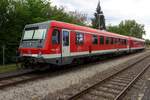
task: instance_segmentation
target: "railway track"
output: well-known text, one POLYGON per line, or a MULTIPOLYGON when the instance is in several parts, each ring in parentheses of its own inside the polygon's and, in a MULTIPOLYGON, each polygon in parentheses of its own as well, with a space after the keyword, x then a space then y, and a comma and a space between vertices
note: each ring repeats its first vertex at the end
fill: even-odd
POLYGON ((3 89, 7 87, 13 86, 17 84, 22 83, 29 81, 31 81, 37 79, 41 77, 43 77, 43 75, 34 74, 30 72, 28 73, 24 73, 20 74, 22 73, 18 74, 14 75, 15 76, 4 77, 0 78, 0 89, 3 89))
MULTIPOLYGON (((14 72, 3 74, 4 75, 0 74, 0 89, 2 89, 12 86, 22 83, 29 82, 27 81, 32 81, 38 79, 45 78, 43 77, 48 77, 52 75, 51 73, 43 73, 45 74, 41 73, 43 74, 37 73, 39 74, 35 73, 34 74, 35 70, 23 70, 21 71, 14 72)), ((141 61, 147 57, 144 57, 144 58, 137 61, 136 63, 138 63, 138 61, 141 61)), ((76 98, 76 96, 74 96, 70 98, 70 99, 74 99, 74 97, 76 98)), ((64 72, 62 69, 60 72, 59 70, 60 74, 62 71, 62 73, 64 72)), ((53 73, 54 75, 55 70, 53 73)), ((58 74, 58 72, 56 73, 58 74)))
POLYGON ((0 80, 4 79, 9 78, 15 77, 23 75, 34 72, 36 71, 32 69, 21 69, 16 71, 4 73, 0 73, 0 80))
POLYGON ((2 89, 12 86, 22 83, 28 82, 31 81, 38 79, 45 78, 43 77, 47 77, 51 74, 47 72, 43 73, 45 72, 39 72, 35 70, 29 69, 26 70, 22 70, 14 72, 8 73, 0 74, 0 89, 2 89))
POLYGON ((84 90, 80 91, 77 93, 69 97, 68 100, 118 100, 122 99, 122 97, 126 94, 127 90, 129 90, 139 77, 150 67, 150 62, 149 64, 150 59, 150 55, 149 55, 145 57, 128 66, 128 67, 110 76, 89 87, 84 90))

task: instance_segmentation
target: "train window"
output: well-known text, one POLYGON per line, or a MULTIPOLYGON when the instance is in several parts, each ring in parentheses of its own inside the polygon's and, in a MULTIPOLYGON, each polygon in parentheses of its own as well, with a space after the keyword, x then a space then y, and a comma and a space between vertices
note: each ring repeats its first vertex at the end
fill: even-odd
POLYGON ((122 45, 124 45, 124 41, 125 40, 121 39, 122 45))
POLYGON ((58 29, 54 29, 52 33, 52 44, 59 44, 60 42, 60 31, 58 29))
POLYGON ((117 44, 117 38, 114 38, 114 44, 117 44))
POLYGON ((63 31, 63 46, 69 46, 69 32, 67 31, 63 31))
POLYGON ((109 37, 106 37, 106 44, 109 44, 109 37))
POLYGON ((119 38, 118 40, 118 44, 121 44, 121 39, 119 38))
POLYGON ((127 44, 127 40, 125 38, 124 43, 126 46, 127 44))
POLYGON ((47 29, 37 29, 39 30, 35 30, 34 34, 33 39, 44 39, 46 34, 47 29))
POLYGON ((24 35, 23 40, 32 39, 34 32, 34 30, 25 30, 25 31, 24 35))
POLYGON ((110 41, 110 43, 113 44, 113 38, 111 36, 110 41))
POLYGON ((98 44, 98 37, 95 35, 93 35, 92 42, 94 44, 98 44))
POLYGON ((118 44, 118 40, 119 39, 115 38, 115 44, 118 44))
POLYGON ((84 43, 84 34, 82 33, 77 32, 76 35, 76 44, 78 44, 79 45, 84 43))
POLYGON ((100 44, 104 44, 104 36, 100 36, 100 44))
POLYGON ((120 39, 120 43, 122 46, 122 39, 120 39))
POLYGON ((125 40, 123 38, 122 42, 124 42, 121 44, 125 45, 125 40))
POLYGON ((115 44, 117 44, 117 40, 118 41, 116 37, 115 39, 115 44))

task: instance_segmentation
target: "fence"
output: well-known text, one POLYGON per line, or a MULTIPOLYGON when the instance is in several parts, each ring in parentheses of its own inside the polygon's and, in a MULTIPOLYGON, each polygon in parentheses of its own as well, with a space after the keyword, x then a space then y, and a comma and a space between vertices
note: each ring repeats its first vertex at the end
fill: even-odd
POLYGON ((11 64, 15 63, 16 59, 16 56, 18 48, 18 44, 4 44, 0 46, 0 65, 11 64))

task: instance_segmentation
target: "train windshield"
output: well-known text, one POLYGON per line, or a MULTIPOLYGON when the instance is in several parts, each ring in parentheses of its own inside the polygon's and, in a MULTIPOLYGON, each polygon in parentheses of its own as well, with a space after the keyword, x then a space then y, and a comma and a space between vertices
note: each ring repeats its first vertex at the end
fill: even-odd
POLYGON ((47 29, 44 28, 45 29, 41 28, 43 29, 40 29, 37 27, 32 28, 34 27, 30 28, 26 28, 24 32, 23 40, 41 40, 45 39, 45 34, 46 36, 47 29))

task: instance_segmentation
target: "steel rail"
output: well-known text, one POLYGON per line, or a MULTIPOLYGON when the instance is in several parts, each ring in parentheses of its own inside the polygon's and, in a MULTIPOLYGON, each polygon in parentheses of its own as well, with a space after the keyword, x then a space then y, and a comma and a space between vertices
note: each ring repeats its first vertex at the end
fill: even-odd
POLYGON ((12 86, 22 83, 28 82, 31 81, 42 78, 48 76, 48 73, 39 75, 37 74, 33 74, 32 73, 28 74, 26 76, 26 73, 23 77, 23 75, 21 76, 17 76, 9 79, 9 78, 5 80, 1 80, 0 83, 0 89, 2 89, 12 86))
POLYGON ((15 71, 12 72, 0 73, 0 81, 6 79, 15 77, 20 76, 31 73, 35 72, 37 70, 31 69, 24 69, 15 71))
MULTIPOLYGON (((148 55, 138 60, 130 65, 129 65, 125 68, 120 71, 117 72, 112 75, 109 76, 105 78, 97 83, 96 83, 93 85, 87 88, 72 96, 67 100, 76 100, 82 96, 88 93, 89 91, 90 90, 97 87, 98 85, 103 83, 115 76, 120 73, 124 71, 130 67, 131 67, 139 63, 145 59, 149 57, 150 57, 150 55, 148 55)), ((120 96, 117 96, 115 100, 119 100, 119 99, 127 89, 128 88, 124 89, 124 92, 122 92, 118 95, 120 96)), ((143 73, 138 74, 140 75, 143 73)), ((143 69, 146 70, 146 69, 147 68, 143 69)))
POLYGON ((147 65, 146 65, 144 69, 131 81, 126 87, 127 88, 123 88, 125 89, 113 100, 120 100, 121 98, 126 92, 136 81, 146 70, 147 69, 150 67, 150 63, 147 65))

